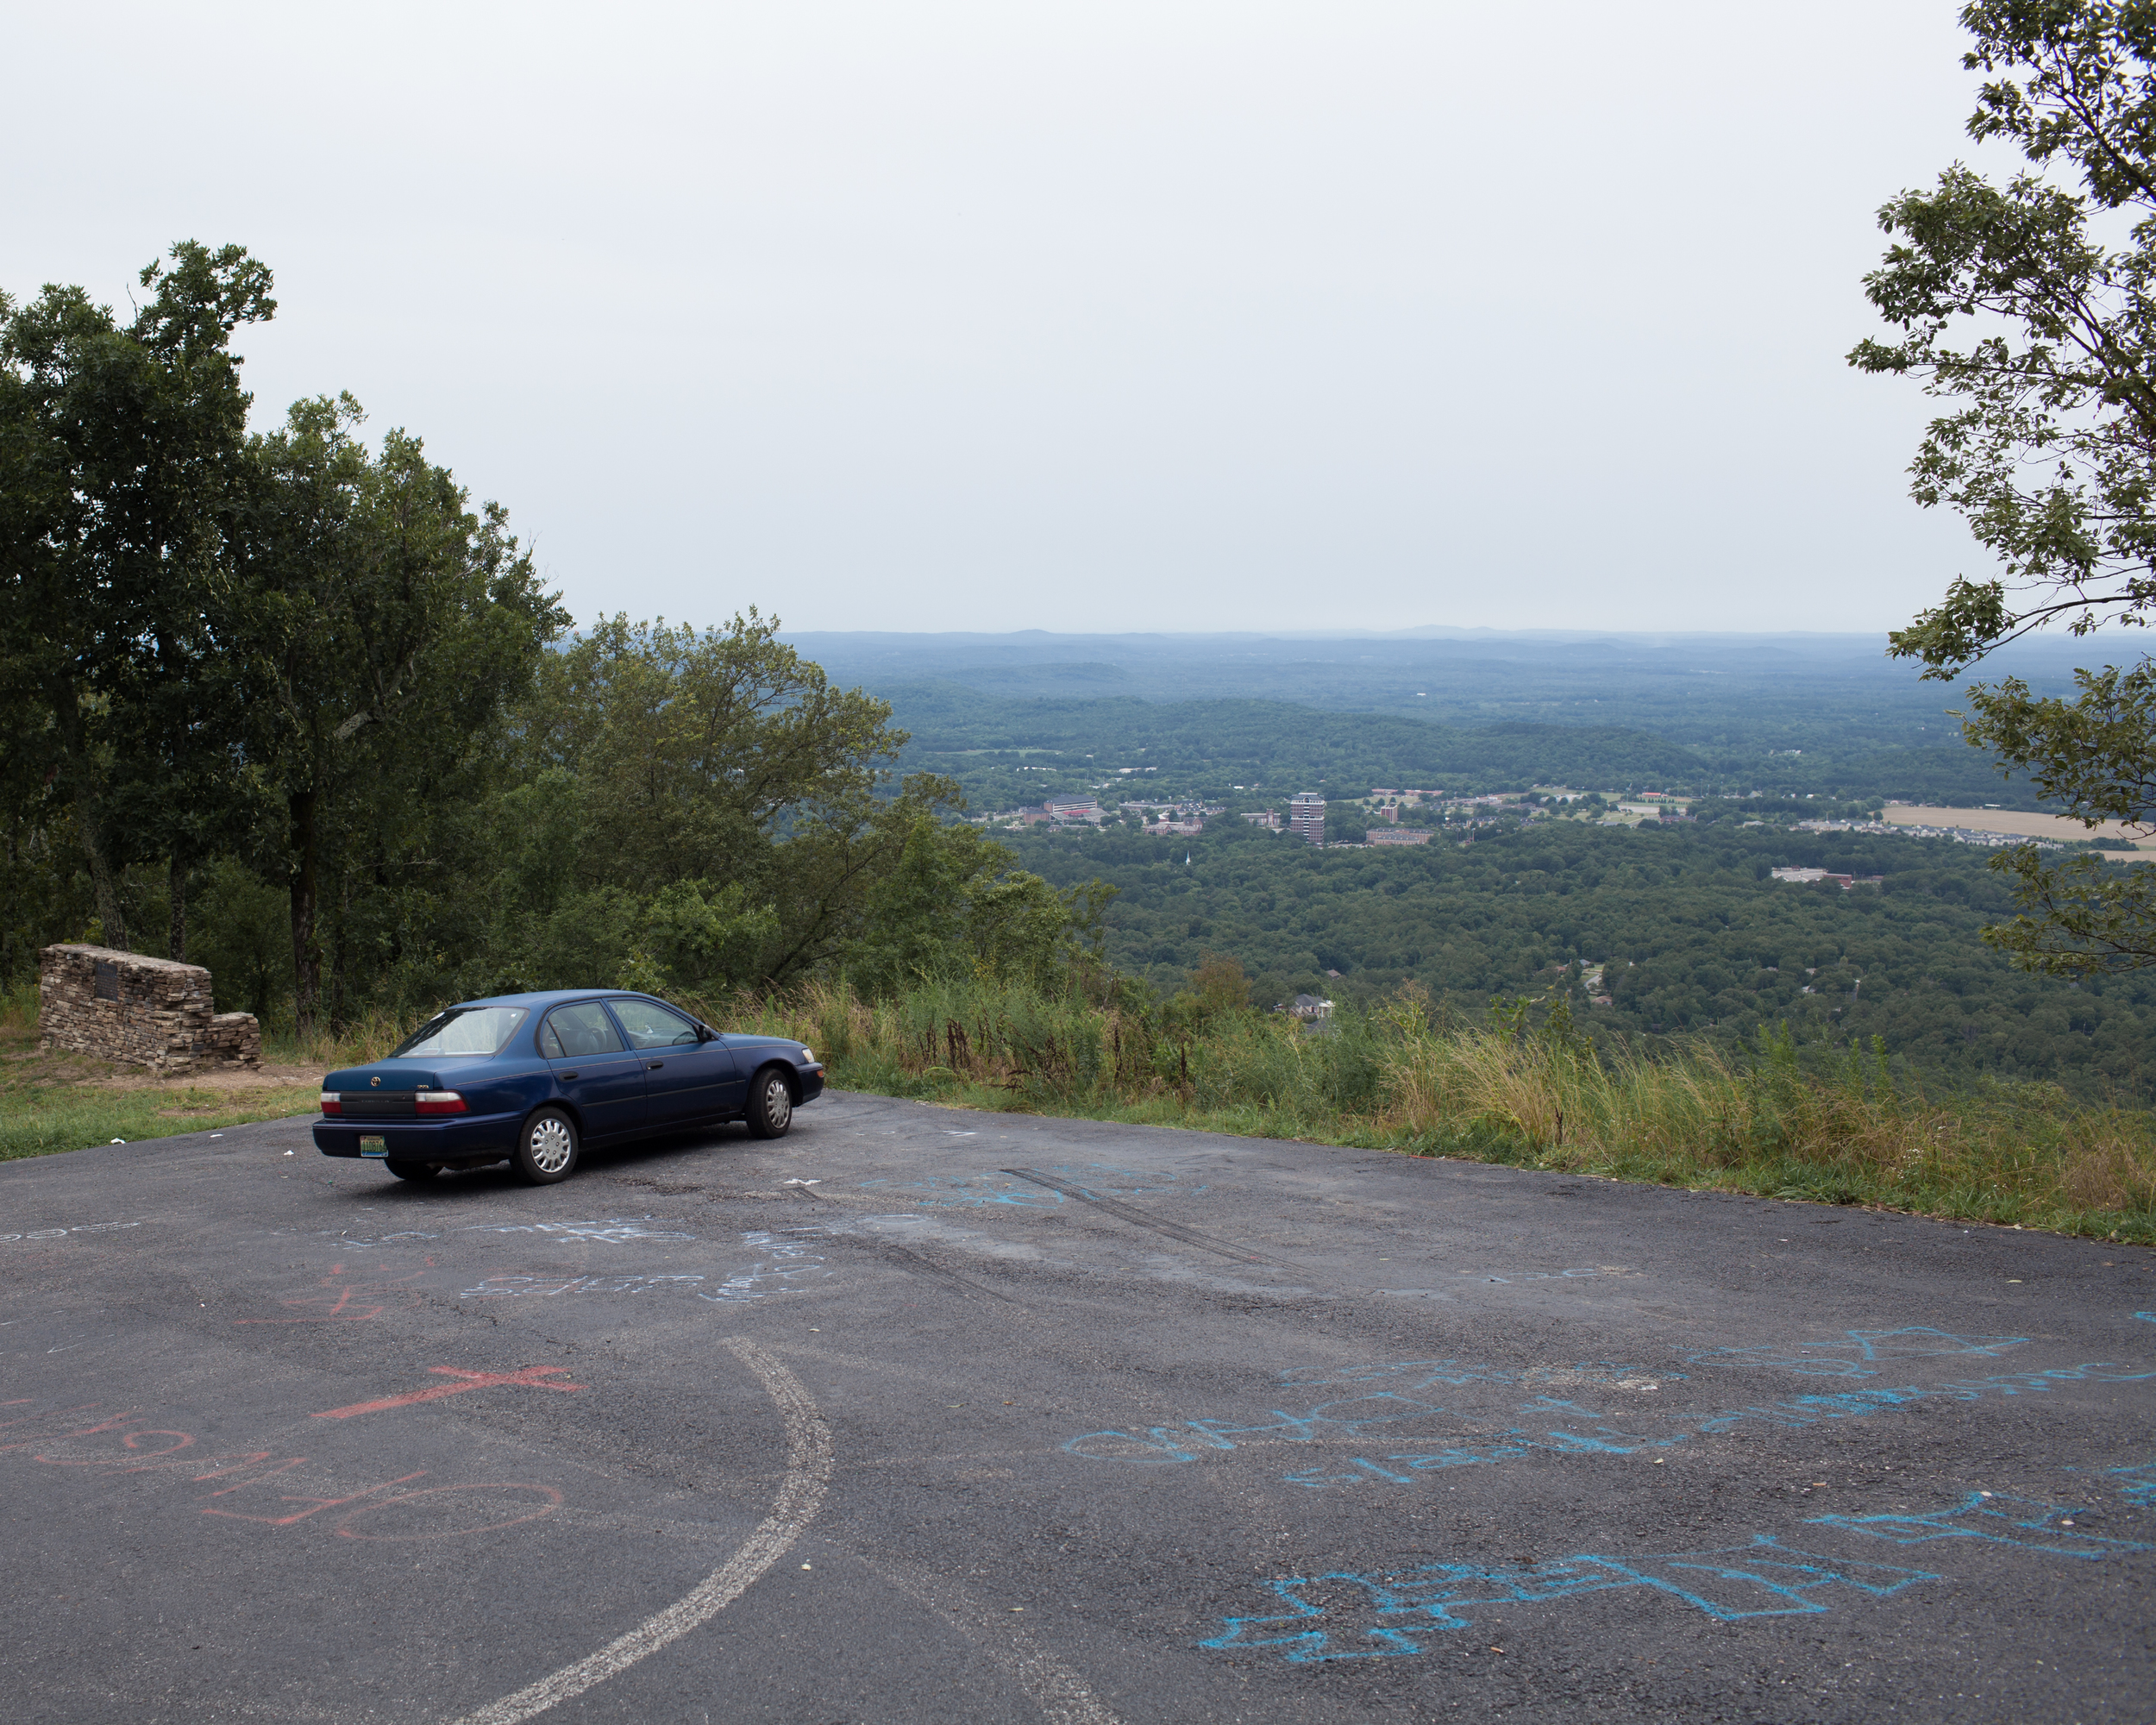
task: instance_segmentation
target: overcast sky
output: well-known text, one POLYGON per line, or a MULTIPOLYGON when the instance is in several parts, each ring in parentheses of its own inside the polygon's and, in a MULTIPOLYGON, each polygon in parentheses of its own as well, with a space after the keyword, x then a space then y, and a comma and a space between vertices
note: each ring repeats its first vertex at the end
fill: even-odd
POLYGON ((1417 626, 1884 630, 1988 563, 1953 518, 1908 503, 1903 474, 1927 409, 1915 386, 1852 374, 1842 356, 1871 327, 1859 281, 1881 251, 1876 207, 1960 156, 1973 85, 1946 0, 1720 3, 1019 3, 586 5, 84 3, 12 12, 0 203, 0 285, 19 296, 61 279, 123 304, 133 271, 177 238, 242 242, 275 269, 279 315, 244 341, 259 423, 301 395, 350 389, 380 430, 407 426, 479 497, 501 499, 573 607, 712 622, 754 602, 800 629, 1184 630, 1417 626))

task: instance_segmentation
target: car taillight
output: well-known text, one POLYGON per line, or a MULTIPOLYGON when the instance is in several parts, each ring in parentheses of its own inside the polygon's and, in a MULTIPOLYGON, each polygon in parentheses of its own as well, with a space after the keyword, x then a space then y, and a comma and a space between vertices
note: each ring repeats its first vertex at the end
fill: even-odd
POLYGON ((324 1091, 320 1095, 321 1112, 326 1115, 337 1115, 342 1113, 341 1094, 324 1091))
POLYGON ((421 1115, 453 1114, 467 1111, 467 1105, 460 1094, 453 1091, 419 1092, 415 1098, 415 1111, 421 1115))

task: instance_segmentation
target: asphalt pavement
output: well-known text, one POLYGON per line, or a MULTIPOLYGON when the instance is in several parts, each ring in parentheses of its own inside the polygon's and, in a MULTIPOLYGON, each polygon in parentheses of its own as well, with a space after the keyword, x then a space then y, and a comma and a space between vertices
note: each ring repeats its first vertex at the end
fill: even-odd
POLYGON ((2156 1716, 2156 1263, 2146 1250, 2020 1232, 1278 1141, 953 1110, 833 1093, 773 1144, 727 1132, 607 1154, 548 1189, 485 1170, 414 1185, 314 1152, 304 1119, 0 1164, 0 1716, 20 1722, 711 1722, 1515 1720, 2144 1721, 2156 1716))

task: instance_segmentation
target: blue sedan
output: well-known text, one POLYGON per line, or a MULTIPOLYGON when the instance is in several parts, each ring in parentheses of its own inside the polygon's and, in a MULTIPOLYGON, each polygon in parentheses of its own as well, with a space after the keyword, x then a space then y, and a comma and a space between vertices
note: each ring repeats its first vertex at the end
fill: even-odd
POLYGON ((824 1068, 805 1044, 781 1038, 720 1032, 668 1003, 642 994, 584 990, 505 995, 458 1004, 440 1013, 383 1060, 326 1076, 313 1138, 323 1155, 382 1160, 393 1176, 411 1181, 510 1160, 526 1182, 552 1184, 573 1173, 582 1148, 743 1120, 755 1136, 774 1139, 787 1132, 794 1109, 822 1094, 824 1068))

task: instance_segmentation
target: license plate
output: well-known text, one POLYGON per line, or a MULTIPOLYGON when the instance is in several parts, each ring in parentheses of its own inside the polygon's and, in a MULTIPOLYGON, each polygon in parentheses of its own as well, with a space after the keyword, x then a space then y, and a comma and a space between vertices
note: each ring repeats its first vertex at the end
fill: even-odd
POLYGON ((370 1157, 385 1157, 387 1154, 386 1138, 379 1136, 362 1136, 360 1140, 360 1156, 370 1157))

